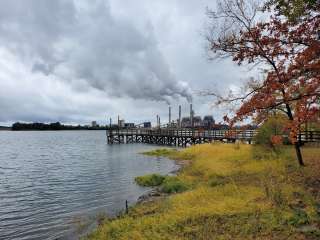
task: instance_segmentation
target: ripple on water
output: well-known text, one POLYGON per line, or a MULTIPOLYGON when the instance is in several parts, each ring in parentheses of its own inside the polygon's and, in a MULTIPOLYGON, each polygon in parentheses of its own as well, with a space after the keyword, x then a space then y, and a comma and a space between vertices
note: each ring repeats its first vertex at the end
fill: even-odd
POLYGON ((75 228, 79 219, 95 216, 99 212, 105 211, 112 214, 124 208, 126 200, 133 202, 147 190, 134 184, 134 177, 152 172, 167 173, 177 168, 173 162, 168 160, 160 161, 154 158, 147 157, 137 153, 149 150, 155 146, 137 145, 121 145, 107 146, 104 131, 62 131, 60 132, 0 132, 0 143, 2 147, 0 153, 0 239, 20 239, 24 240, 31 239, 68 239, 73 236, 72 232, 75 228))

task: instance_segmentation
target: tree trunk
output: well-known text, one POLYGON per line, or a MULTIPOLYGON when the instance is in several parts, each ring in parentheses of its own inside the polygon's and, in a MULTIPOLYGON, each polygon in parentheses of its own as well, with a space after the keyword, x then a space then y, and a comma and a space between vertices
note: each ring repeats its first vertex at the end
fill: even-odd
POLYGON ((296 153, 297 158, 300 166, 305 166, 305 164, 304 164, 302 156, 299 142, 295 142, 294 145, 296 153))
MULTIPOLYGON (((301 152, 300 143, 297 141, 294 144, 295 149, 298 162, 300 166, 305 166, 301 152)), ((293 115, 290 107, 289 104, 286 104, 287 113, 289 120, 293 121, 293 115)), ((297 140, 299 139, 295 139, 297 140)))

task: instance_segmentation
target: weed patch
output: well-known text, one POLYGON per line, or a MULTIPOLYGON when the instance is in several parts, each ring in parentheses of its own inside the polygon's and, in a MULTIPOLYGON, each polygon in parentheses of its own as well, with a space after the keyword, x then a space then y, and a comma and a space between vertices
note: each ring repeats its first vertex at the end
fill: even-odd
POLYGON ((158 149, 146 152, 141 153, 148 156, 160 156, 167 157, 176 153, 177 151, 176 149, 172 149, 165 148, 161 149, 158 149))
POLYGON ((164 176, 157 174, 149 174, 151 175, 140 176, 135 178, 135 181, 138 185, 146 187, 153 187, 161 185, 165 179, 165 176, 164 176))
POLYGON ((166 177, 161 186, 161 191, 165 193, 180 193, 185 191, 188 190, 189 186, 188 188, 187 184, 180 180, 176 177, 169 176, 167 177, 166 177))

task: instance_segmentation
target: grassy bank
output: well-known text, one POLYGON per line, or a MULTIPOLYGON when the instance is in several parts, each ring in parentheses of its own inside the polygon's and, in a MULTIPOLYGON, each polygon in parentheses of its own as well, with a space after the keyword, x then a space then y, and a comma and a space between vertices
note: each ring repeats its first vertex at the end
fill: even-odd
MULTIPOLYGON (((278 154, 262 150, 250 145, 206 144, 185 149, 181 151, 164 151, 166 156, 176 160, 190 161, 190 164, 185 166, 175 179, 187 187, 183 192, 150 202, 140 204, 130 209, 128 214, 112 220, 106 220, 87 238, 92 239, 172 239, 312 239, 320 239, 320 194, 320 148, 305 148, 303 152, 308 166, 304 168, 298 168, 291 149, 285 148, 278 154)), ((159 156, 159 151, 148 154, 159 156)), ((162 178, 159 184, 163 184, 166 180, 162 178)))

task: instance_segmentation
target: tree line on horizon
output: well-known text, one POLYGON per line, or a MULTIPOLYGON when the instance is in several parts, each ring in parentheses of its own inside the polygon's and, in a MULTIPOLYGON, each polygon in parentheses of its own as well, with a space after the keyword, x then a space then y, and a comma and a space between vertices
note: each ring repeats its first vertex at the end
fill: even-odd
POLYGON ((13 124, 12 125, 11 130, 13 131, 32 130, 37 130, 48 131, 53 130, 51 131, 66 130, 105 130, 108 128, 105 126, 97 126, 95 127, 89 126, 75 125, 77 126, 70 125, 66 125, 59 123, 61 122, 49 123, 50 124, 44 123, 23 123, 17 122, 13 124))

